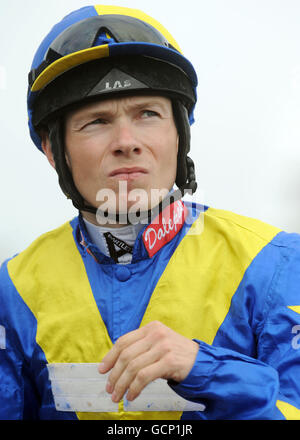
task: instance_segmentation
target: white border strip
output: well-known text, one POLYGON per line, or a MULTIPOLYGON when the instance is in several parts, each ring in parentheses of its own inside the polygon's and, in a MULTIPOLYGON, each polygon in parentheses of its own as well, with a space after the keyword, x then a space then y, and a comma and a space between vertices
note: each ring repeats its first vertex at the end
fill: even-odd
MULTIPOLYGON (((105 390, 108 374, 102 376, 98 371, 98 364, 47 364, 55 403, 57 411, 87 412, 118 412, 118 404, 113 402, 110 395, 105 390)), ((203 405, 194 403, 186 400, 175 393, 168 385, 166 380, 158 379, 148 385, 134 401, 130 402, 124 397, 124 411, 202 411, 206 408, 203 405)))

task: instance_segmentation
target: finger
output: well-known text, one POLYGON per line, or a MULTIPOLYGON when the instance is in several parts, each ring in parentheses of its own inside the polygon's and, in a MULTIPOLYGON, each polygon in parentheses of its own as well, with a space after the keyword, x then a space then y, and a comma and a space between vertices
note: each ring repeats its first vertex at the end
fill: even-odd
POLYGON ((150 364, 139 371, 130 385, 128 392, 126 397, 128 401, 132 401, 136 399, 141 393, 146 386, 150 383, 159 378, 163 378, 166 373, 167 367, 162 360, 150 364))
POLYGON ((99 365, 98 369, 101 374, 107 373, 115 364, 121 352, 129 346, 140 339, 144 336, 144 331, 142 332, 143 329, 138 329, 126 334, 118 339, 111 350, 106 354, 102 361, 99 365))
POLYGON ((112 371, 112 379, 109 378, 109 383, 113 385, 113 389, 112 400, 116 402, 121 400, 124 396, 127 390, 135 379, 139 371, 152 364, 157 362, 161 355, 159 351, 152 349, 149 345, 146 351, 144 342, 138 345, 142 347, 136 347, 137 350, 132 350, 132 355, 131 360, 127 362, 126 367, 118 371, 114 369, 116 369, 118 362, 112 371))

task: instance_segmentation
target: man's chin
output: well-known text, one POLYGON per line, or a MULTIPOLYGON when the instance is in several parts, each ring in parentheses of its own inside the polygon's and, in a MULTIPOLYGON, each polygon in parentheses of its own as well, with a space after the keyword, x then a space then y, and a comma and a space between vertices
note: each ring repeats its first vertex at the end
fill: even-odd
POLYGON ((136 224, 140 223, 144 224, 148 224, 150 219, 151 219, 155 210, 154 208, 158 207, 160 200, 153 204, 143 203, 128 203, 126 209, 116 209, 112 207, 108 208, 107 205, 103 206, 104 204, 98 207, 96 215, 97 221, 100 225, 112 225, 117 224, 121 225, 136 224))
POLYGON ((145 218, 150 211, 157 207, 168 194, 170 189, 134 188, 129 191, 127 185, 120 185, 118 193, 111 189, 101 189, 96 196, 96 200, 97 220, 103 224, 108 222, 109 220, 118 222, 118 219, 122 218, 122 221, 128 223, 128 217, 130 218, 132 223, 137 223, 141 217, 145 218))

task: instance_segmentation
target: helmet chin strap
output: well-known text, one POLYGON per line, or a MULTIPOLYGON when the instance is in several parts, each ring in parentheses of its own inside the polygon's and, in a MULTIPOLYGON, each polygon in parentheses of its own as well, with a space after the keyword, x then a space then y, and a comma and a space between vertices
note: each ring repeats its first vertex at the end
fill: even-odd
MULTIPOLYGON (((183 106, 173 103, 174 116, 179 136, 178 161, 176 182, 178 189, 170 193, 156 206, 147 211, 143 211, 134 214, 135 219, 135 223, 149 223, 155 219, 167 206, 182 198, 187 193, 191 195, 196 191, 197 187, 195 176, 194 162, 187 155, 190 144, 190 132, 188 119, 186 110, 183 106)), ((49 131, 49 137, 60 185, 62 190, 67 197, 72 200, 74 207, 80 211, 90 212, 98 217, 98 219, 102 217, 105 224, 109 223, 109 219, 113 223, 129 224, 132 223, 132 216, 127 213, 113 213, 104 212, 94 206, 88 205, 77 189, 73 180, 73 177, 65 157, 64 128, 63 118, 56 118, 48 123, 49 131)))

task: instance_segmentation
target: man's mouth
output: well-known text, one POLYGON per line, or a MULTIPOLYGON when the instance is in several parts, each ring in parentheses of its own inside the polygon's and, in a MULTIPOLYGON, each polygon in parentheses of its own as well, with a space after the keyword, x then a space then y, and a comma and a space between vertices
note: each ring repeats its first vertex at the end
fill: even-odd
POLYGON ((114 178, 118 180, 133 180, 137 179, 142 176, 148 174, 148 172, 146 169, 139 167, 134 167, 132 168, 123 168, 117 169, 113 171, 109 174, 109 177, 114 178))

